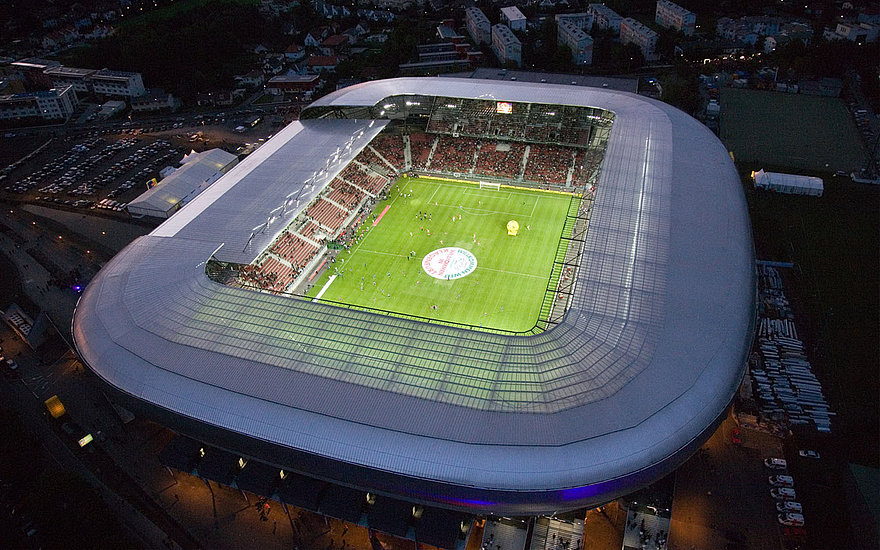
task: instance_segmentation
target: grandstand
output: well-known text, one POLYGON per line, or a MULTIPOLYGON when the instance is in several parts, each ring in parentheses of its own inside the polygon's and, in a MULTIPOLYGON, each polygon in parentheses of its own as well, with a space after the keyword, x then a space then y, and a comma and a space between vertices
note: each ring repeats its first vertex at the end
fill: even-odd
MULTIPOLYGON (((750 343, 754 316, 754 261, 747 211, 738 176, 724 147, 706 127, 671 106, 626 92, 547 84, 466 79, 407 78, 364 83, 331 93, 303 110, 302 115, 150 234, 136 240, 103 268, 82 295, 74 316, 73 336, 80 359, 102 379, 114 400, 177 431, 255 463, 335 485, 329 493, 354 495, 354 520, 372 513, 364 494, 460 511, 506 515, 544 513, 604 503, 663 477, 689 457, 715 430, 740 384, 750 343), (544 324, 529 332, 483 330, 467 323, 438 323, 381 309, 303 299, 304 290, 371 227, 381 222, 393 184, 402 176, 456 179, 455 185, 494 197, 513 192, 554 194, 567 200, 540 318, 544 324)), ((481 250, 467 243, 455 245, 480 257, 481 250)), ((456 282, 437 279, 436 289, 456 282)))

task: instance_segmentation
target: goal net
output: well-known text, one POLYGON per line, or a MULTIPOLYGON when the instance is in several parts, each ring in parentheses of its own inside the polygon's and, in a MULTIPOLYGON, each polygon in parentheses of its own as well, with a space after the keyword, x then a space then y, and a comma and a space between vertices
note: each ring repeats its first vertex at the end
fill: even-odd
POLYGON ((486 182, 480 181, 479 184, 479 188, 482 189, 489 189, 500 190, 501 184, 499 183, 486 182))

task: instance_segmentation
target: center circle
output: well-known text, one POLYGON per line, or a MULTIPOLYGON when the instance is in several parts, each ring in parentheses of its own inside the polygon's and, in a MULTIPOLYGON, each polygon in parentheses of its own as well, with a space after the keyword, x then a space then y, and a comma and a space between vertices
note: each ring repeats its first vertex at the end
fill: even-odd
POLYGON ((446 280, 451 280, 461 278, 466 276, 473 272, 477 266, 477 259, 470 251, 456 247, 444 247, 433 251, 426 255, 422 261, 422 269, 429 275, 437 279, 446 280))

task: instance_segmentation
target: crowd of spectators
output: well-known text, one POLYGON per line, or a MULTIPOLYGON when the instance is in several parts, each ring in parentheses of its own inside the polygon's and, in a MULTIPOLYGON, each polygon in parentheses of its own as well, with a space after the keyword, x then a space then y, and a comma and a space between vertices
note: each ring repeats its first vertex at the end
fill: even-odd
POLYGON ((433 154, 429 168, 433 170, 447 172, 467 173, 471 172, 474 166, 478 141, 472 138, 455 138, 447 136, 441 136, 433 154))
POLYGON ((285 260, 292 266, 299 269, 304 268, 318 250, 318 247, 308 242, 302 238, 286 231, 275 242, 273 246, 269 249, 271 253, 285 260))
POLYGON ((410 139, 410 144, 412 168, 419 170, 426 169, 431 150, 435 140, 435 136, 422 133, 411 133, 409 137, 410 139))
POLYGON ((277 292, 282 292, 287 290, 291 283, 295 280, 297 273, 292 267, 288 266, 269 255, 264 255, 260 263, 252 265, 247 265, 242 268, 239 277, 244 283, 256 286, 260 288, 277 292))
POLYGON ((341 179, 353 185, 359 189, 373 196, 377 196, 390 180, 387 176, 378 173, 357 162, 352 162, 344 169, 336 179, 341 179))
POLYGON ((538 182, 553 185, 564 185, 567 181, 569 170, 573 165, 574 150, 568 147, 553 145, 531 144, 528 159, 523 175, 523 180, 538 182))
POLYGON ((494 141, 481 143, 474 172, 476 174, 513 179, 519 179, 522 167, 525 145, 518 143, 502 144, 494 141))
POLYGON ((368 146, 361 151, 356 158, 360 162, 367 166, 388 169, 388 164, 381 159, 372 148, 368 146))
POLYGON ((328 190, 326 190, 324 194, 326 198, 348 210, 354 209, 365 195, 355 187, 337 177, 333 179, 328 190))
POLYGON ((386 134, 379 134, 371 143, 371 147, 400 172, 405 169, 405 164, 404 143, 400 135, 386 134))

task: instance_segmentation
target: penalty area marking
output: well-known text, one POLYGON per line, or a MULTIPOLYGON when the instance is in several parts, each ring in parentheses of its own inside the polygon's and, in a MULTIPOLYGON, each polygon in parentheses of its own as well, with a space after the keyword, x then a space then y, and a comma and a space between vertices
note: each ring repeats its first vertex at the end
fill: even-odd
POLYGON ((337 276, 336 274, 330 276, 328 280, 313 300, 313 302, 318 302, 325 292, 326 292, 337 276))

